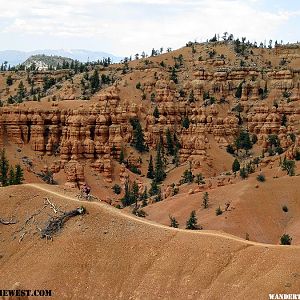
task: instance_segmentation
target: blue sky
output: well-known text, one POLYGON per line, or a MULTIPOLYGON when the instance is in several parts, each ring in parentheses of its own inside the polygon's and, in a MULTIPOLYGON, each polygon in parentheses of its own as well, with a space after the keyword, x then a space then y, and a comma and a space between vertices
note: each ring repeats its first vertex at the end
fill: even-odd
POLYGON ((239 37, 245 36, 252 41, 277 40, 287 42, 300 41, 300 0, 153 0, 12 0, 8 1, 0 0, 0 50, 14 49, 19 50, 52 49, 72 49, 76 48, 105 51, 122 56, 145 52, 150 52, 152 48, 168 47, 179 48, 190 40, 204 41, 215 33, 229 32, 239 37))

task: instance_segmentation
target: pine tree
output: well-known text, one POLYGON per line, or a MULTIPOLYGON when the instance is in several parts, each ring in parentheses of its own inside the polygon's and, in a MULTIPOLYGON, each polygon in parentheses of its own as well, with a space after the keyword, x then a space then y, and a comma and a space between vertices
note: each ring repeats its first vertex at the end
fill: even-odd
POLYGON ((11 76, 12 75, 9 75, 6 80, 6 84, 9 86, 11 86, 13 84, 13 80, 11 76))
POLYGON ((98 91, 100 87, 100 81, 99 74, 97 70, 98 69, 95 69, 93 74, 90 78, 91 87, 92 93, 94 93, 98 91))
POLYGON ((152 155, 150 155, 150 158, 148 167, 147 178, 153 179, 154 178, 154 174, 153 161, 152 155))
POLYGON ((252 144, 250 136, 248 132, 246 131, 241 131, 235 141, 235 145, 237 149, 237 150, 242 149, 246 150, 246 152, 252 148, 252 144))
POLYGON ((182 180, 180 180, 184 183, 192 183, 194 180, 194 175, 192 174, 191 167, 191 162, 189 165, 189 169, 187 169, 185 170, 183 175, 182 176, 182 180))
POLYGON ((187 220, 186 225, 186 229, 193 230, 194 230, 198 229, 197 222, 196 212, 193 210, 190 215, 190 218, 187 220))
POLYGON ((15 176, 15 184, 22 184, 24 179, 23 171, 20 165, 18 164, 16 165, 15 176))
POLYGON ((179 165, 179 149, 176 145, 175 147, 174 152, 173 162, 177 168, 179 165))
POLYGON ((248 177, 248 173, 246 169, 246 167, 245 169, 244 167, 240 169, 240 176, 242 179, 246 179, 248 177))
POLYGON ((113 192, 118 195, 120 194, 122 190, 120 185, 116 184, 114 184, 114 186, 112 188, 113 192))
POLYGON ((286 126, 287 124, 287 118, 286 114, 283 114, 281 120, 281 126, 286 126))
POLYGON ((223 214, 223 212, 221 208, 220 209, 220 205, 216 210, 216 216, 218 216, 222 214, 223 214))
POLYGON ((140 152, 145 152, 147 149, 146 144, 145 146, 144 134, 141 126, 139 121, 136 119, 134 127, 134 139, 133 146, 140 152))
POLYGON ((13 104, 14 102, 14 100, 12 96, 10 95, 7 101, 8 104, 13 104))
POLYGON ((267 80, 265 83, 264 91, 263 89, 263 94, 264 98, 266 98, 268 93, 267 80))
POLYGON ((174 142, 173 142, 171 133, 169 128, 168 127, 166 134, 166 135, 167 151, 168 155, 174 155, 174 142))
POLYGON ((113 158, 115 158, 117 154, 117 149, 115 145, 113 144, 112 148, 111 149, 111 154, 113 158))
POLYGON ((155 171, 154 176, 155 180, 157 183, 161 182, 165 179, 166 175, 165 171, 164 170, 164 164, 163 159, 162 146, 161 142, 160 142, 157 147, 157 151, 155 167, 155 171))
POLYGON ((192 92, 190 92, 188 100, 190 103, 195 102, 195 99, 193 90, 190 91, 192 92))
POLYGON ((292 176, 296 175, 295 174, 295 161, 293 160, 287 160, 285 156, 284 159, 281 165, 281 168, 282 170, 287 172, 287 175, 292 176))
POLYGON ((0 181, 2 184, 2 186, 6 186, 8 183, 8 177, 9 163, 7 159, 5 154, 5 150, 3 150, 1 151, 0 162, 0 181))
POLYGON ((251 143, 254 144, 256 144, 258 140, 258 138, 256 134, 253 134, 251 139, 251 143))
POLYGON ((159 118, 160 114, 157 106, 154 108, 153 115, 155 118, 159 118))
POLYGON ((157 195, 159 191, 159 187, 158 184, 154 178, 151 183, 151 188, 150 186, 149 194, 150 196, 157 195))
POLYGON ((178 82, 177 73, 175 72, 177 72, 175 68, 176 67, 173 67, 171 72, 170 79, 170 80, 175 81, 173 82, 177 84, 178 82))
POLYGON ((283 234, 280 239, 280 244, 283 245, 291 245, 292 241, 292 237, 291 237, 287 234, 283 234))
POLYGON ((137 206, 137 202, 139 198, 139 188, 137 183, 136 182, 135 180, 132 185, 131 202, 132 203, 136 203, 136 207, 137 206))
POLYGON ((30 94, 33 95, 35 94, 34 86, 34 82, 32 79, 30 86, 30 94))
POLYGON ((182 121, 182 126, 186 129, 188 129, 190 124, 189 118, 186 116, 185 116, 182 121))
POLYGON ((25 96, 26 91, 25 87, 22 80, 21 82, 20 80, 19 86, 18 84, 18 89, 17 94, 18 102, 22 102, 22 100, 25 96))
POLYGON ((143 192, 140 196, 140 200, 142 201, 142 207, 148 206, 147 205, 148 194, 147 187, 145 187, 143 192))
POLYGON ((208 192, 205 192, 203 196, 203 198, 202 205, 204 209, 207 209, 209 204, 209 196, 208 192))
POLYGON ((180 149, 181 147, 181 146, 177 137, 176 132, 174 132, 173 137, 173 139, 175 147, 176 148, 180 149))
POLYGON ((49 89, 54 85, 55 85, 56 81, 56 79, 51 77, 50 78, 46 75, 43 79, 43 91, 45 92, 49 89))
POLYGON ((158 187, 158 191, 156 197, 154 197, 154 201, 157 202, 163 201, 162 200, 162 196, 161 189, 162 188, 158 187))
POLYGON ((169 216, 170 222, 170 227, 177 228, 179 227, 179 223, 177 221, 175 217, 169 216))
POLYGON ((244 133, 243 145, 243 149, 246 150, 246 154, 252 147, 252 144, 249 133, 247 132, 244 133))
POLYGON ((125 157, 124 150, 122 146, 120 153, 119 160, 120 165, 121 164, 124 163, 125 157))
POLYGON ((163 167, 164 169, 167 163, 167 160, 165 154, 165 150, 163 137, 160 133, 159 142, 159 144, 161 148, 160 147, 161 152, 161 156, 163 164, 163 167))
POLYGON ((201 173, 197 173, 195 177, 196 177, 195 181, 198 185, 206 183, 205 182, 203 176, 201 173))
POLYGON ((242 88, 243 82, 241 82, 237 88, 235 95, 236 98, 241 98, 242 94, 242 88))
POLYGON ((155 102, 155 94, 153 93, 151 93, 150 98, 151 102, 155 102))
POLYGON ((280 141, 279 137, 275 134, 271 134, 268 136, 268 140, 269 146, 273 148, 274 146, 275 148, 280 146, 280 141))
POLYGON ((238 160, 236 159, 235 159, 232 165, 232 170, 234 173, 235 175, 236 173, 236 172, 240 170, 240 164, 238 160))
POLYGON ((14 185, 15 183, 15 172, 13 168, 11 167, 9 172, 9 176, 8 183, 10 185, 14 185))
POLYGON ((122 203, 124 207, 127 206, 131 205, 132 204, 131 199, 132 201, 131 194, 130 185, 129 180, 126 180, 125 185, 125 192, 124 196, 121 200, 122 203))

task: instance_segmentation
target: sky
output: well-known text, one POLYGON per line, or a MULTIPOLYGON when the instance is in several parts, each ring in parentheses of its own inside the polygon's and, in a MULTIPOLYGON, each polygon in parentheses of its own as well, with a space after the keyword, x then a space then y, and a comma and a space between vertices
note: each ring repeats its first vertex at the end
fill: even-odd
POLYGON ((225 31, 231 33, 236 37, 244 36, 251 41, 277 40, 287 42, 293 42, 300 41, 300 0, 294 0, 133 0, 0 0, 0 50, 23 50, 28 51, 40 49, 84 49, 108 52, 120 56, 127 56, 144 51, 149 54, 152 48, 158 49, 162 47, 175 49, 183 46, 189 41, 202 42, 218 33, 221 37, 225 31))

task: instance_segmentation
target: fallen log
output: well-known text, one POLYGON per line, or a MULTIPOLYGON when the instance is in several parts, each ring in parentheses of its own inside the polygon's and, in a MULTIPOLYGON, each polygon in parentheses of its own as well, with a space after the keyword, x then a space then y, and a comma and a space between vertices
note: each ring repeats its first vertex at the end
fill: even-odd
POLYGON ((65 222, 71 218, 72 217, 85 214, 86 211, 84 207, 82 207, 63 213, 61 216, 53 218, 50 219, 45 227, 41 231, 41 238, 52 239, 52 235, 58 232, 64 226, 65 222))

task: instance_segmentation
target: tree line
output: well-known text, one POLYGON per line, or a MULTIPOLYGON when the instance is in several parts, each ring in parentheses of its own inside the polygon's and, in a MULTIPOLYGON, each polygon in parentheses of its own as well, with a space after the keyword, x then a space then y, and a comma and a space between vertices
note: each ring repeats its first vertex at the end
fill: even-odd
POLYGON ((5 151, 6 150, 2 150, 0 154, 0 182, 1 186, 18 185, 23 183, 24 178, 23 174, 23 170, 20 165, 21 164, 14 165, 16 166, 10 165, 9 161, 6 156, 5 151))

